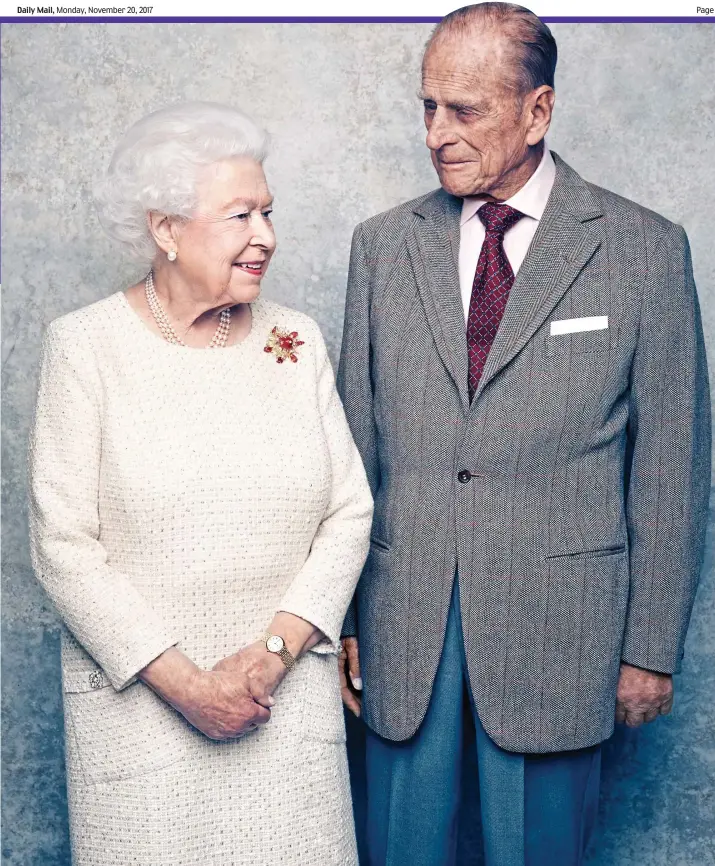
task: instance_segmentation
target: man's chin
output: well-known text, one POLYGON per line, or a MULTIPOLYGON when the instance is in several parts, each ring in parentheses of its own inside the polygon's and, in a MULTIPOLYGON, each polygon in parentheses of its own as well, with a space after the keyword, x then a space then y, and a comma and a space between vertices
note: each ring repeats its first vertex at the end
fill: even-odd
POLYGON ((440 182, 443 189, 448 193, 456 197, 465 197, 471 195, 468 185, 457 182, 453 179, 440 177, 440 182))
POLYGON ((437 170, 438 178, 443 189, 448 193, 457 197, 464 197, 479 194, 473 191, 478 185, 474 180, 460 175, 462 173, 457 170, 447 169, 441 166, 437 170))

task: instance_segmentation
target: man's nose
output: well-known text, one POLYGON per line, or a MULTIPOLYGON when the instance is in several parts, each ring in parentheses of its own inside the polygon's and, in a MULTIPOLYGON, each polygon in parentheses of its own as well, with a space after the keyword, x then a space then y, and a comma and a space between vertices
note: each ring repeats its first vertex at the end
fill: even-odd
POLYGON ((438 107, 434 113, 428 121, 426 143, 428 148, 433 151, 437 151, 443 146, 447 144, 454 143, 456 139, 448 112, 443 107, 438 107))

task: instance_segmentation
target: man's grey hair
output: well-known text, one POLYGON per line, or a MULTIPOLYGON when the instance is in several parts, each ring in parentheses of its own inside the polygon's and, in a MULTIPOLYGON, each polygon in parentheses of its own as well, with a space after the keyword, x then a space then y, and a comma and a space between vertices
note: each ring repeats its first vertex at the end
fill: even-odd
POLYGON ((248 157, 260 163, 265 159, 268 146, 268 135, 242 112, 226 105, 210 102, 186 102, 164 108, 147 115, 132 126, 117 145, 104 178, 95 186, 94 193, 100 223, 109 235, 125 245, 132 254, 145 261, 151 260, 157 250, 148 228, 147 213, 151 211, 190 219, 197 205, 197 183, 202 170, 219 161, 237 157, 248 157))
POLYGON ((553 88, 557 56, 557 46, 550 29, 539 17, 525 7, 505 2, 484 2, 463 7, 448 14, 434 29, 427 44, 427 50, 436 39, 445 36, 474 36, 479 30, 488 29, 499 32, 507 37, 515 49, 514 64, 514 78, 511 84, 522 95, 543 85, 553 88))

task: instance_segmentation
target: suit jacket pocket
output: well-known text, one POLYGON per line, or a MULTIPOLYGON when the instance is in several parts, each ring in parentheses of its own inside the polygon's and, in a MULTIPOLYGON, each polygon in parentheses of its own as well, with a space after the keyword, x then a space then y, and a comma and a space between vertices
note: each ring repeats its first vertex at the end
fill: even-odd
POLYGON ((564 552, 559 551, 555 552, 551 552, 545 555, 545 560, 570 559, 582 559, 604 557, 616 555, 623 553, 626 549, 626 544, 620 544, 603 547, 580 549, 564 552))
POLYGON ((331 742, 345 742, 346 733, 338 670, 338 661, 335 655, 307 652, 298 662, 297 667, 301 668, 306 680, 305 685, 302 729, 304 739, 331 742))
POLYGON ((375 547, 383 551, 389 552, 391 549, 390 545, 386 542, 376 537, 371 536, 370 541, 370 545, 375 547))
POLYGON ((629 565, 627 551, 583 551, 574 556, 561 556, 550 558, 543 563, 543 573, 548 592, 543 642, 537 642, 543 649, 543 682, 548 683, 548 688, 543 689, 542 719, 563 722, 569 712, 576 740, 583 741, 598 731, 605 737, 609 735, 613 725, 613 711, 621 654, 629 589, 629 565))
POLYGON ((613 329, 610 327, 599 330, 580 331, 569 333, 552 335, 547 331, 544 340, 544 355, 548 358, 560 358, 571 355, 608 352, 614 340, 613 329))
POLYGON ((68 672, 63 678, 67 773, 72 781, 91 784, 124 780, 167 767, 182 758, 189 725, 182 716, 165 703, 143 683, 138 682, 118 692, 110 685, 101 671, 97 669, 86 673, 68 672))

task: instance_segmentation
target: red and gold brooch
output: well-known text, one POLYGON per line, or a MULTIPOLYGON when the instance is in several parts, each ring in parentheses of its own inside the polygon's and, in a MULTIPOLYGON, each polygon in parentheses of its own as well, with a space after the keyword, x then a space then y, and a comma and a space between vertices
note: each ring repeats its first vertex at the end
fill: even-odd
POLYGON ((289 332, 279 330, 277 326, 273 326, 263 352, 275 354, 277 363, 281 364, 288 359, 295 363, 298 361, 297 348, 304 345, 304 341, 298 340, 298 331, 289 332))

